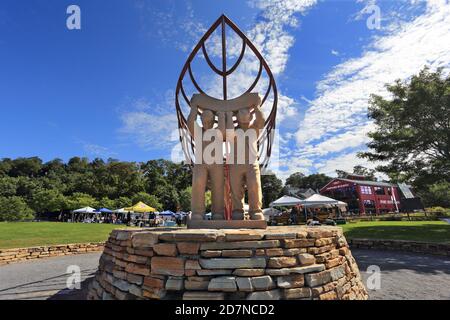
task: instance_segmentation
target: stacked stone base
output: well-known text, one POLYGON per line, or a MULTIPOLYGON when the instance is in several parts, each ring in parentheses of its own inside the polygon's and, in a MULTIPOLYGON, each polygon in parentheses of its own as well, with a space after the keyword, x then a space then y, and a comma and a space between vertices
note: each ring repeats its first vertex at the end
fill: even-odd
POLYGON ((84 243, 74 244, 54 245, 35 247, 24 248, 4 249, 0 249, 0 265, 8 264, 17 262, 21 262, 34 259, 53 257, 68 255, 81 254, 100 251, 104 250, 104 243, 100 242, 101 243, 84 243))
POLYGON ((361 280, 357 264, 351 254, 346 240, 340 227, 313 227, 292 226, 288 227, 270 227, 264 230, 252 230, 172 229, 114 230, 109 237, 100 260, 99 268, 89 290, 88 299, 148 299, 221 300, 225 299, 242 300, 316 299, 324 300, 337 299, 368 299, 367 292, 361 280))

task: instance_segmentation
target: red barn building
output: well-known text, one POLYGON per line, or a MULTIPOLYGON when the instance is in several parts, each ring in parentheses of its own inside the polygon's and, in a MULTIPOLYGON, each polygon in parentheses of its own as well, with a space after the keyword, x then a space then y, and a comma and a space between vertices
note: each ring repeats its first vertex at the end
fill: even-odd
POLYGON ((365 177, 355 176, 349 176, 346 178, 338 178, 334 179, 320 189, 320 194, 342 201, 347 202, 349 211, 353 213, 364 214, 378 214, 390 212, 398 212, 401 208, 401 195, 398 185, 384 182, 370 181, 359 179, 365 177))

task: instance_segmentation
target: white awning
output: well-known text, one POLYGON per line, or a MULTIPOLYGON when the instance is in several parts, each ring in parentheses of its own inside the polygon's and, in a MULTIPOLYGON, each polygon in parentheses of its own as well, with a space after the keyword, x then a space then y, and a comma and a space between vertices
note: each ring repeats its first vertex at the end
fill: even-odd
POLYGON ((291 196, 282 196, 282 197, 270 203, 270 207, 279 206, 294 206, 300 204, 302 204, 302 200, 291 196))
POLYGON ((96 211, 97 210, 91 207, 85 207, 83 208, 77 209, 72 212, 75 213, 92 213, 96 211))
POLYGON ((315 194, 302 201, 302 204, 306 207, 312 207, 317 206, 315 207, 326 206, 337 206, 344 210, 347 205, 347 203, 334 199, 333 199, 319 194, 315 194))

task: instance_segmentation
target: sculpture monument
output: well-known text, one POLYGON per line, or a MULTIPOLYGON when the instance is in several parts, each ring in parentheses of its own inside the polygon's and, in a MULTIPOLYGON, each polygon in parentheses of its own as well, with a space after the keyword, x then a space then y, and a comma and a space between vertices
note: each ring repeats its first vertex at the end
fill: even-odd
POLYGON ((235 24, 223 14, 204 35, 189 56, 181 72, 176 89, 176 106, 180 139, 187 162, 192 166, 193 173, 190 227, 203 227, 207 226, 264 228, 262 209, 262 199, 260 167, 266 167, 271 154, 277 107, 277 90, 274 78, 267 63, 256 48, 235 24), (255 60, 260 65, 254 77, 253 83, 237 97, 229 99, 229 88, 234 84, 228 82, 228 78, 240 65, 247 49, 255 60), (222 78, 222 97, 209 96, 200 86, 194 75, 192 61, 201 53, 203 58, 211 70, 222 78), (227 29, 233 31, 242 41, 240 55, 231 67, 227 69, 227 29), (207 41, 216 30, 221 30, 221 57, 222 65, 219 69, 208 56, 207 41), (203 222, 205 213, 205 194, 208 185, 211 191, 212 203, 211 208, 213 221, 223 221, 215 224, 203 222), (230 223, 230 221, 246 221, 244 209, 245 190, 247 193, 249 205, 248 217, 251 222, 230 223), (194 89, 190 100, 184 86, 188 80, 194 89), (267 84, 262 96, 255 88, 264 87, 261 83, 267 84), (266 119, 263 111, 263 107, 271 111, 266 119), (182 109, 190 109, 189 116, 185 117, 182 109), (197 120, 200 115, 201 126, 197 120), (267 79, 263 82, 263 73, 267 79))

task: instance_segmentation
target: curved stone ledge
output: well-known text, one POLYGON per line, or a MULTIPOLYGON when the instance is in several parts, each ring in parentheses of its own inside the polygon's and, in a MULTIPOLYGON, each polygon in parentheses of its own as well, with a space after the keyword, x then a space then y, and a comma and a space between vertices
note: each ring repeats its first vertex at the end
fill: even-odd
POLYGON ((102 251, 104 248, 105 242, 100 242, 98 243, 89 243, 67 244, 43 246, 24 248, 0 249, 0 265, 7 264, 35 259, 68 255, 87 253, 91 252, 102 251))
POLYGON ((409 252, 429 254, 435 255, 446 256, 450 256, 450 244, 434 243, 419 242, 415 241, 401 240, 394 240, 372 239, 349 239, 348 241, 351 248, 369 249, 380 250, 392 250, 409 252))
POLYGON ((203 300, 218 299, 242 299, 255 300, 278 299, 368 299, 367 292, 361 280, 357 264, 351 254, 341 228, 337 227, 318 227, 288 226, 286 227, 270 227, 264 230, 242 229, 238 230, 184 229, 164 229, 114 230, 109 237, 99 263, 99 268, 89 290, 88 299, 199 299, 203 300))

